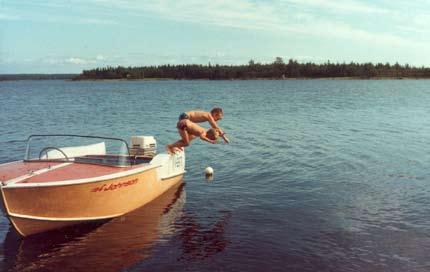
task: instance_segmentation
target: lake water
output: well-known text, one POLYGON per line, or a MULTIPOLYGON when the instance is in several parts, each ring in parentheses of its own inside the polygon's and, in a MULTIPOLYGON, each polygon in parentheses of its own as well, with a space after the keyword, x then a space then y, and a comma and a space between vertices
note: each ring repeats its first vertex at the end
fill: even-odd
POLYGON ((4 215, 0 217, 0 270, 9 271, 304 271, 430 271, 430 265, 430 105, 430 80, 288 80, 284 81, 116 81, 94 82, 42 81, 0 82, 0 163, 23 158, 25 140, 29 134, 63 133, 110 136, 128 139, 133 135, 155 135, 160 149, 178 138, 175 126, 179 113, 196 108, 209 110, 216 105, 225 108, 225 118, 219 123, 228 134, 232 144, 211 145, 196 139, 187 150, 187 164, 184 185, 174 189, 156 201, 132 213, 98 226, 79 226, 67 231, 20 240, 4 215), (214 167, 215 172, 213 181, 205 180, 203 173, 206 166, 214 167))

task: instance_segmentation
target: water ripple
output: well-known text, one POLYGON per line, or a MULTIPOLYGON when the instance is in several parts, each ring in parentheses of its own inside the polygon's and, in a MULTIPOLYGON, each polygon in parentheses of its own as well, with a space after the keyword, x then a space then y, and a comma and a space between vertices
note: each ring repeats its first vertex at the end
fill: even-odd
POLYGON ((430 250, 430 190, 427 166, 430 162, 430 154, 427 150, 430 134, 428 81, 289 80, 285 81, 163 81, 85 82, 43 81, 2 82, 0 96, 0 162, 22 159, 26 136, 38 133, 64 133, 104 135, 128 139, 132 135, 156 135, 160 149, 179 138, 175 125, 178 113, 195 108, 209 109, 218 105, 225 109, 225 117, 220 123, 231 140, 231 144, 209 145, 196 139, 187 150, 186 187, 144 209, 100 226, 81 229, 74 234, 52 234, 39 239, 19 240, 4 216, 0 218, 0 233, 3 237, 0 270, 19 271, 51 271, 66 267, 87 270, 102 269, 106 271, 213 271, 428 271, 430 266, 427 254, 430 250), (202 170, 211 165, 215 170, 213 180, 205 180, 202 170))

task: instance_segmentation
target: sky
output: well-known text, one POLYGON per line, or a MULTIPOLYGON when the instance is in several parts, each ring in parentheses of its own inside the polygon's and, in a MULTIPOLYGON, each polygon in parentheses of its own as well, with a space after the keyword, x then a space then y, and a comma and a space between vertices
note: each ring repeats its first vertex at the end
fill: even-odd
POLYGON ((430 1, 426 0, 276 0, 162 0, 158 1, 148 0, 0 0, 0 74, 25 73, 79 73, 83 70, 109 66, 140 66, 170 64, 246 64, 250 59, 262 63, 272 63, 276 57, 282 57, 286 61, 293 59, 303 62, 351 62, 396 63, 430 67, 430 1))

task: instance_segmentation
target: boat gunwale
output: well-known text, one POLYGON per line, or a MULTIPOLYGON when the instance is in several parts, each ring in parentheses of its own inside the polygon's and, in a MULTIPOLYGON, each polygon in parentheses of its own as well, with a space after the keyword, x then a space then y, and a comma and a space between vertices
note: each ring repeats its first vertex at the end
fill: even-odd
MULTIPOLYGON (((24 159, 17 162, 32 163, 48 162, 57 163, 68 163, 87 164, 105 166, 109 167, 122 168, 129 168, 133 167, 137 165, 144 165, 149 164, 153 157, 144 157, 144 156, 141 158, 148 159, 150 160, 146 163, 142 163, 118 164, 119 165, 113 164, 108 164, 85 161, 80 160, 83 159, 87 159, 84 157, 78 157, 70 158, 69 160, 61 159, 24 159), (75 159, 78 158, 78 160, 75 159)), ((115 155, 105 154, 104 157, 121 157, 128 158, 131 163, 131 159, 137 159, 136 156, 126 155, 115 155)), ((89 155, 92 156, 100 156, 98 155, 89 155)), ((3 165, 5 164, 0 164, 3 165)))
POLYGON ((25 160, 15 160, 17 161, 13 161, 2 163, 0 165, 1 166, 12 164, 22 162, 25 160))
POLYGON ((76 185, 111 180, 133 175, 149 170, 158 168, 162 166, 161 164, 154 165, 148 164, 143 164, 142 166, 128 170, 100 176, 80 179, 74 179, 59 181, 38 182, 22 183, 16 183, 8 184, 5 180, 6 184, 1 184, 1 189, 16 188, 23 188, 44 187, 61 186, 76 185))
POLYGON ((29 163, 48 162, 57 163, 55 162, 64 163, 69 163, 86 164, 103 166, 119 168, 129 168, 135 166, 133 165, 112 165, 104 164, 100 163, 86 162, 71 160, 54 159, 38 160, 37 159, 29 160, 23 159, 25 160, 21 160, 25 163, 29 163))

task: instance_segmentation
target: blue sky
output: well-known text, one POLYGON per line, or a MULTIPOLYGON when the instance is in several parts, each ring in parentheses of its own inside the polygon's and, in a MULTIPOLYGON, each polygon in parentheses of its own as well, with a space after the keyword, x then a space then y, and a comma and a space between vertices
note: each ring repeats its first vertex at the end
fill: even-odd
POLYGON ((122 0, 70 0, 66 1, 42 0, 0 0, 0 73, 78 73, 85 69, 107 66, 135 66, 192 63, 244 64, 253 58, 256 62, 269 63, 279 56, 287 60, 292 58, 302 62, 310 61, 320 63, 329 60, 333 62, 384 62, 430 66, 430 0, 405 1, 389 0, 362 1, 356 0, 215 0, 208 1, 186 0, 134 1, 122 0))

